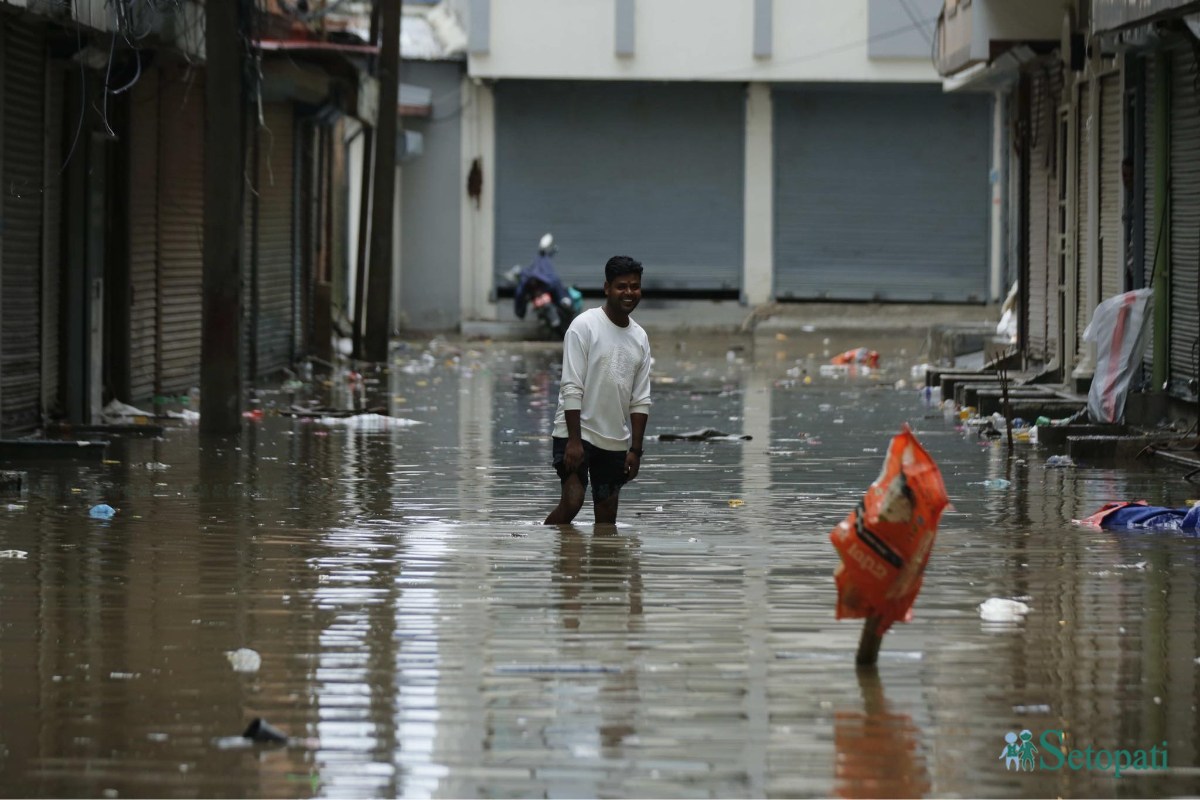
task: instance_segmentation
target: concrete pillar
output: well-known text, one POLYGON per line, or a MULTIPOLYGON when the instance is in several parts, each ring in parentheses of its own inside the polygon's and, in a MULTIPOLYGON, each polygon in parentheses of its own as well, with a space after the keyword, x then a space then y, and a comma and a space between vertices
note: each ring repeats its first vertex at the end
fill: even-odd
MULTIPOLYGON (((396 333, 408 325, 403 306, 403 296, 404 292, 403 277, 404 265, 402 261, 403 224, 404 217, 402 205, 403 193, 403 170, 398 166, 395 170, 394 193, 394 204, 392 226, 392 300, 390 306, 390 319, 389 330, 396 333)), ((412 287, 414 291, 419 291, 417 287, 412 287)))
POLYGON ((463 79, 462 171, 461 211, 462 216, 460 256, 461 269, 460 320, 496 320, 496 304, 491 296, 494 282, 494 196, 496 167, 495 156, 495 114, 494 95, 489 84, 470 78, 463 79), (472 197, 468 191, 472 169, 477 164, 481 180, 479 197, 472 197))
POLYGON ((990 176, 991 192, 990 238, 990 252, 989 259, 990 279, 989 302, 996 303, 1002 302, 1007 292, 1007 287, 1004 283, 1003 236, 1004 232, 1003 221, 1005 191, 1005 157, 1006 121, 1005 108, 1006 96, 1004 92, 996 91, 993 96, 992 148, 990 176))
POLYGON ((745 120, 744 234, 742 301, 752 305, 769 302, 773 295, 773 111, 770 84, 752 82, 747 89, 745 120))

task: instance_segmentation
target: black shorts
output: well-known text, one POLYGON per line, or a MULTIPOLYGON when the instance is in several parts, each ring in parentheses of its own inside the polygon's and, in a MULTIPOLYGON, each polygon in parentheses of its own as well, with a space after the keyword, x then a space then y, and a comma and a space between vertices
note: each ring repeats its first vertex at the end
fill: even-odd
MULTIPOLYGON (((627 451, 612 451, 599 448, 583 440, 584 458, 576 472, 584 489, 588 487, 590 473, 594 501, 603 501, 618 493, 625 480, 625 466, 627 451)), ((561 481, 565 482, 570 474, 565 467, 564 459, 567 442, 566 438, 553 437, 553 465, 561 481)))

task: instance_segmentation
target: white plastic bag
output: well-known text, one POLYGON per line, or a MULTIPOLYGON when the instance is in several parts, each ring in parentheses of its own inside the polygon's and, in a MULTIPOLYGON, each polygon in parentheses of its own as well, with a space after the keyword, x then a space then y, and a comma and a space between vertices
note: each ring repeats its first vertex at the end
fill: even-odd
POLYGON ((1149 307, 1154 290, 1148 288, 1135 290, 1111 297, 1098 305, 1083 335, 1084 340, 1096 343, 1096 367, 1088 397, 1088 412, 1092 422, 1117 423, 1123 416, 1125 403, 1131 380, 1141 361, 1148 337, 1149 307))

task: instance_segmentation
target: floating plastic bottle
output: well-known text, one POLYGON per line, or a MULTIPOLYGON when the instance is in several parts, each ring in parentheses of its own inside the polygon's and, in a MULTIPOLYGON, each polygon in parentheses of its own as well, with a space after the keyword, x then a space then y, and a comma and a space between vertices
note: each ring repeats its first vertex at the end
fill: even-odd
POLYGON ((115 515, 116 511, 114 508, 106 504, 99 504, 89 509, 89 516, 96 519, 110 519, 115 515))

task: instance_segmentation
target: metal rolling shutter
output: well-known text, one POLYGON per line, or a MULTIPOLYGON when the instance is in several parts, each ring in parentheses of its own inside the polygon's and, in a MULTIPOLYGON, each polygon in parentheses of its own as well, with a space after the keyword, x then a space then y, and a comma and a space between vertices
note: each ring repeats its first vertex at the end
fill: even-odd
POLYGON ((1049 81, 1044 73, 1036 73, 1030 81, 1029 170, 1028 254, 1029 274, 1027 321, 1029 334, 1028 356, 1035 361, 1047 361, 1048 277, 1053 260, 1050 255, 1056 223, 1052 212, 1056 207, 1055 193, 1051 189, 1055 166, 1054 162, 1056 117, 1055 102, 1051 99, 1049 81))
POLYGON ((198 385, 201 354, 204 133, 204 72, 177 67, 163 73, 160 97, 158 196, 160 200, 158 235, 159 272, 158 340, 160 344, 157 392, 169 395, 179 395, 198 385))
POLYGON ((744 89, 733 83, 689 83, 657 84, 628 82, 502 81, 496 86, 496 180, 495 274, 501 274, 515 264, 528 264, 535 255, 539 236, 551 231, 560 249, 554 264, 564 280, 587 289, 603 285, 603 265, 611 255, 623 252, 645 262, 644 288, 666 290, 739 290, 743 257, 744 89))
POLYGON ((1057 62, 1050 71, 1045 113, 1051 133, 1048 140, 1051 170, 1047 181, 1048 207, 1046 253, 1048 267, 1045 277, 1046 315, 1045 320, 1047 361, 1057 358, 1059 354, 1062 301, 1060 287, 1065 278, 1065 255, 1063 251, 1064 235, 1060 234, 1060 213, 1065 220, 1065 202, 1066 158, 1059 158, 1060 142, 1066 135, 1058 108, 1063 99, 1063 74, 1057 62))
POLYGON ((45 69, 43 28, 5 17, 3 23, 3 199, 2 268, 0 274, 0 433, 7 435, 32 431, 41 423, 41 305, 43 196, 45 69))
POLYGON ((130 183, 129 209, 130 241, 130 277, 132 288, 130 315, 131 381, 131 395, 129 402, 140 407, 152 400, 155 390, 155 371, 160 358, 157 322, 158 284, 158 163, 159 83, 157 70, 147 68, 131 91, 131 128, 129 133, 130 183))
POLYGON ((1200 99, 1196 96, 1197 66, 1191 48, 1175 51, 1172 62, 1172 91, 1170 120, 1171 249, 1170 358, 1169 381, 1171 393, 1184 397, 1192 396, 1186 382, 1197 375, 1195 363, 1197 339, 1200 334, 1197 298, 1197 282, 1200 278, 1200 99))
POLYGON ((1096 122, 1089 117, 1091 88, 1089 83, 1081 83, 1078 87, 1075 134, 1076 138, 1075 163, 1076 190, 1075 199, 1074 239, 1075 243, 1074 286, 1076 358, 1080 357, 1086 347, 1082 334, 1090 320, 1091 310, 1088 305, 1088 265, 1090 261, 1092 243, 1088 237, 1089 214, 1089 189, 1094 176, 1090 176, 1089 151, 1096 122))
POLYGON ((1120 74, 1104 75, 1100 80, 1100 140, 1099 167, 1100 171, 1099 192, 1099 253, 1100 301, 1125 291, 1124 234, 1121 215, 1121 197, 1124 190, 1121 173, 1121 165, 1123 148, 1122 129, 1123 102, 1120 74))
POLYGON ((294 309, 293 302, 294 271, 293 248, 293 167, 294 157, 293 112, 290 104, 269 104, 264 109, 264 127, 258 128, 259 144, 257 250, 258 307, 254 311, 253 329, 256 333, 256 377, 260 378, 290 366, 293 354, 294 309))
POLYGON ((44 198, 43 211, 43 225, 44 235, 42 241, 43 265, 41 309, 42 319, 42 358, 41 379, 43 416, 50 417, 56 416, 61 412, 59 367, 60 361, 59 329, 61 321, 61 235, 62 183, 61 173, 64 108, 63 62, 53 61, 47 65, 45 124, 46 156, 43 169, 44 198))
POLYGON ((786 88, 774 91, 776 297, 805 299, 982 302, 987 296, 988 267, 990 98, 980 95, 945 95, 936 86, 849 86, 786 88))
MULTIPOLYGON (((1153 56, 1141 59, 1143 70, 1143 102, 1145 109, 1143 124, 1143 205, 1144 221, 1143 254, 1144 287, 1153 287, 1154 260, 1158 249, 1159 231, 1156 221, 1155 198, 1155 129, 1153 113, 1156 81, 1155 62, 1153 56)), ((1143 363, 1145 373, 1148 377, 1153 371, 1154 325, 1148 325, 1147 343, 1143 363)))

